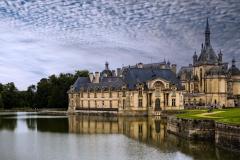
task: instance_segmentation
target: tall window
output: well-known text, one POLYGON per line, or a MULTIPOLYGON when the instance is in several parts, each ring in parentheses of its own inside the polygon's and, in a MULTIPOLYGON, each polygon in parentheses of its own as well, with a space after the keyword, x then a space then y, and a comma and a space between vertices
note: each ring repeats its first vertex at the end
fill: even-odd
POLYGON ((142 99, 138 99, 138 106, 141 107, 142 107, 142 99))
POLYGON ((121 96, 126 97, 126 94, 124 89, 122 93, 124 94, 121 96))
POLYGON ((103 99, 104 97, 104 91, 103 90, 101 91, 102 97, 103 99))
POLYGON ((112 92, 110 88, 109 93, 109 97, 112 98, 112 92))
POLYGON ((202 77, 203 79, 202 74, 202 67, 200 70, 200 85, 202 88, 202 77))
POLYGON ((112 100, 110 100, 110 108, 112 108, 112 100))
POLYGON ((94 98, 97 98, 97 92, 95 90, 94 94, 94 98))
POLYGON ((83 91, 81 91, 81 98, 83 98, 83 91))
POLYGON ((139 97, 142 97, 142 88, 139 88, 138 93, 139 97))
POLYGON ((125 99, 123 99, 123 109, 125 109, 125 99))
POLYGON ((95 99, 95 107, 97 107, 97 101, 95 99))
POLYGON ((88 101, 88 108, 90 108, 90 101, 88 101))
POLYGON ((102 107, 104 107, 104 101, 102 101, 102 107))
POLYGON ((160 103, 160 99, 158 97, 155 101, 155 111, 160 111, 161 109, 160 103))
POLYGON ((172 102, 172 106, 176 106, 176 101, 173 97, 172 102))

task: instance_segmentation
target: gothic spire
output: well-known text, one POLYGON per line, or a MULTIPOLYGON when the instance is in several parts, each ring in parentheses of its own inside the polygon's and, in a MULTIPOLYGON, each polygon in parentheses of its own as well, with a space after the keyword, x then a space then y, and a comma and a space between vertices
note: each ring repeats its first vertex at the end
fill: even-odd
POLYGON ((211 46, 210 45, 210 29, 208 19, 207 17, 205 32, 205 47, 211 46))
POLYGON ((105 64, 105 70, 109 70, 109 63, 107 61, 105 64))

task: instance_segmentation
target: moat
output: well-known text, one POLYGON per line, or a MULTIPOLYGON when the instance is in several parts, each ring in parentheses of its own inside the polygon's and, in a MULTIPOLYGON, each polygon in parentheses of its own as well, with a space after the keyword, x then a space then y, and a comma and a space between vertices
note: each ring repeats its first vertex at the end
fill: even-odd
POLYGON ((167 129, 166 122, 159 117, 149 118, 104 117, 88 116, 60 116, 40 115, 34 112, 30 113, 21 112, 11 113, 2 112, 0 115, 0 159, 15 160, 24 160, 33 159, 38 160, 42 159, 47 160, 52 160, 56 159, 61 160, 69 159, 73 160, 82 159, 87 160, 98 159, 102 159, 106 160, 110 159, 129 160, 142 159, 146 160, 161 159, 167 160, 168 159, 183 160, 200 159, 204 160, 209 159, 238 159, 240 154, 215 147, 214 143, 210 142, 195 142, 186 140, 167 133, 167 129))

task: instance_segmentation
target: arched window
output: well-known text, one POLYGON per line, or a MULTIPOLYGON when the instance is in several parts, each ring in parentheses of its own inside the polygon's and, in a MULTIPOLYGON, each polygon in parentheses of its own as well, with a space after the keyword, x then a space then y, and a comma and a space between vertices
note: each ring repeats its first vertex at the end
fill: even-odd
POLYGON ((160 99, 158 97, 155 101, 155 111, 157 111, 161 110, 160 103, 160 99))

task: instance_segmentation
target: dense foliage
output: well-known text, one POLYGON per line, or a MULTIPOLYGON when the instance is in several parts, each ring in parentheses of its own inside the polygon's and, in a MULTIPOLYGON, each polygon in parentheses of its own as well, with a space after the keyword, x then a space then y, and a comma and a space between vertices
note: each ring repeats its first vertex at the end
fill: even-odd
POLYGON ((84 70, 80 71, 76 71, 75 74, 68 74, 70 73, 65 74, 61 73, 60 75, 56 76, 57 75, 52 75, 47 78, 43 78, 36 84, 38 85, 32 85, 28 87, 26 91, 19 91, 14 84, 15 83, 1 84, 0 82, 0 108, 8 109, 15 108, 31 107, 32 108, 67 108, 68 104, 68 99, 67 92, 70 87, 75 81, 79 76, 84 77, 88 76, 88 71, 84 70))

